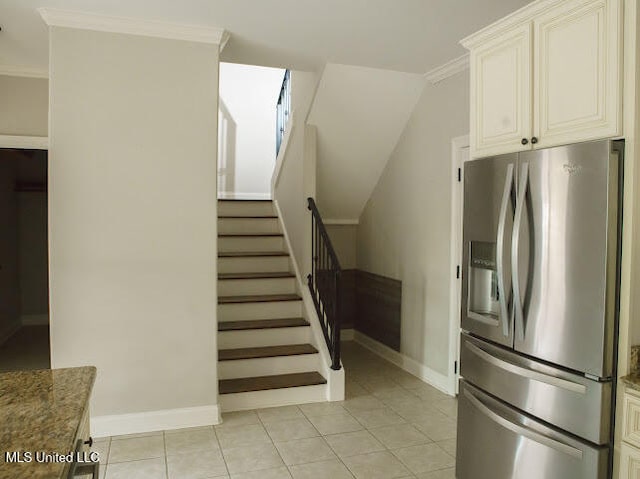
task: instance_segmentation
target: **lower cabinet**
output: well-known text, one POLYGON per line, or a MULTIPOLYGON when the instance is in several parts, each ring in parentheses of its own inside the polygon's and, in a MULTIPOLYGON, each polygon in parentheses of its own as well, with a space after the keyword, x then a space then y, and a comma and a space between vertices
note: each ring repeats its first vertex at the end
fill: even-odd
POLYGON ((618 479, 640 479, 640 391, 635 390, 627 387, 624 393, 624 397, 622 402, 623 412, 622 441, 620 448, 620 466, 618 479))
POLYGON ((623 442, 620 451, 620 470, 619 479, 640 479, 640 450, 623 442))
POLYGON ((81 440, 83 443, 82 448, 82 452, 90 453, 90 434, 89 411, 89 407, 87 407, 80 424, 76 441, 81 440))
POLYGON ((99 462, 89 462, 93 460, 90 455, 92 442, 93 442, 90 436, 89 407, 87 406, 79 426, 77 435, 74 441, 75 448, 75 452, 80 455, 74 462, 69 464, 66 479, 74 479, 78 477, 96 479, 99 477, 99 462))

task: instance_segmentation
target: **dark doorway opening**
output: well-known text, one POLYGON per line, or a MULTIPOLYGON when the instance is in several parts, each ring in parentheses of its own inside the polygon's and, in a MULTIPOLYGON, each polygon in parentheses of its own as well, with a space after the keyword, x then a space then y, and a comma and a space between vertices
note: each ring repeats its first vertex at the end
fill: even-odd
POLYGON ((47 150, 0 149, 0 372, 19 370, 50 368, 49 311, 48 262, 47 150))

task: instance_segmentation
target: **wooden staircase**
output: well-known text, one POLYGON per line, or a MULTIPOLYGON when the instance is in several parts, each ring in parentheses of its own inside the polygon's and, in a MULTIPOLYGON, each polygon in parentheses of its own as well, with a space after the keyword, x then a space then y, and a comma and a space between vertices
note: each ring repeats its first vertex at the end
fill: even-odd
POLYGON ((298 294, 296 278, 292 271, 291 261, 272 201, 252 200, 218 200, 218 366, 220 401, 223 411, 230 411, 326 400, 326 380, 320 373, 320 356, 314 344, 310 326, 303 313, 302 299, 298 294))

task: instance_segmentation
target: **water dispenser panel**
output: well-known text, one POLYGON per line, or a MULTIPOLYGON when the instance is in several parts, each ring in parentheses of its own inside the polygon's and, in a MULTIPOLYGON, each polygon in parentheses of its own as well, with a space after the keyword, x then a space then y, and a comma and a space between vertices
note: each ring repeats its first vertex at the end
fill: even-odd
POLYGON ((499 312, 499 294, 496 264, 496 244, 491 242, 485 242, 471 241, 470 246, 469 285, 469 299, 468 304, 469 312, 484 316, 489 316, 494 319, 497 319, 499 312))

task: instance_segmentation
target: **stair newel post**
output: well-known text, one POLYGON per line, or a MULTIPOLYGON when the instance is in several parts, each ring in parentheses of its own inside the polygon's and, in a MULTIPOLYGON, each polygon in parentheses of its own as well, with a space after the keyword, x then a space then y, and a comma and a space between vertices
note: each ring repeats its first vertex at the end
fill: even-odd
POLYGON ((340 284, 341 278, 340 271, 336 270, 334 273, 334 286, 335 292, 334 296, 335 300, 334 311, 334 321, 332 331, 332 340, 334 345, 332 359, 332 370, 338 370, 341 368, 340 359, 340 343, 341 321, 341 311, 340 302, 341 298, 340 293, 340 284))

